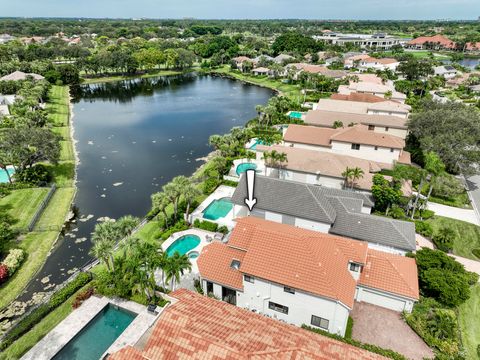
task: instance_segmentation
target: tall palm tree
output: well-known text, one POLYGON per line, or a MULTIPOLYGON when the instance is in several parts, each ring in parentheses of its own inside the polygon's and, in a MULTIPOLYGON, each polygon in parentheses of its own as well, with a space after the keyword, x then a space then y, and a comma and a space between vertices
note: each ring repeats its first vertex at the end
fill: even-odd
POLYGON ((347 188, 348 188, 350 182, 353 176, 353 168, 347 167, 346 168, 344 172, 342 172, 341 176, 345 179, 344 183, 344 187, 347 188))
POLYGON ((116 242, 118 241, 121 235, 118 228, 115 223, 116 222, 108 221, 96 225, 92 237, 93 246, 90 252, 91 255, 97 258, 102 260, 106 264, 109 271, 111 270, 114 271, 114 261, 113 256, 116 242), (111 268, 109 263, 109 262, 111 263, 111 268))
POLYGON ((173 292, 175 284, 180 281, 180 277, 187 271, 191 271, 192 265, 187 255, 181 255, 176 251, 173 256, 170 257, 166 266, 166 281, 171 283, 170 287, 173 292))
POLYGON ((364 174, 364 170, 358 167, 355 167, 352 171, 351 175, 352 179, 351 188, 353 191, 353 188, 357 180, 363 178, 364 174))
POLYGON ((272 151, 273 155, 274 164, 277 169, 278 173, 278 178, 280 178, 280 169, 283 168, 288 161, 287 154, 282 152, 277 152, 274 150, 272 151))
POLYGON ((163 186, 162 189, 163 191, 173 204, 174 206, 174 219, 177 220, 178 209, 178 205, 179 199, 185 185, 189 181, 187 177, 183 176, 177 176, 169 183, 163 186))
POLYGON ((264 169, 265 167, 265 177, 267 174, 267 163, 268 165, 271 158, 271 152, 267 151, 266 150, 263 154, 262 160, 263 159, 265 164, 264 169))
POLYGON ((122 237, 125 237, 130 236, 137 226, 139 225, 140 221, 139 219, 130 215, 126 215, 116 221, 116 226, 117 226, 122 237))
POLYGON ((170 205, 170 201, 169 197, 164 193, 166 192, 157 192, 151 196, 152 202, 152 206, 154 209, 158 209, 159 211, 163 213, 165 222, 165 228, 168 228, 168 215, 166 211, 167 207, 170 205))
POLYGON ((114 270, 113 258, 114 246, 114 242, 107 239, 100 239, 93 242, 93 246, 90 250, 89 254, 94 257, 102 261, 107 266, 107 270, 110 272, 114 270), (110 264, 111 261, 111 266, 110 264))
POLYGON ((201 192, 197 187, 196 185, 191 182, 190 182, 184 186, 182 193, 184 198, 187 203, 187 206, 185 214, 185 219, 188 223, 188 218, 192 202, 201 194, 201 192))

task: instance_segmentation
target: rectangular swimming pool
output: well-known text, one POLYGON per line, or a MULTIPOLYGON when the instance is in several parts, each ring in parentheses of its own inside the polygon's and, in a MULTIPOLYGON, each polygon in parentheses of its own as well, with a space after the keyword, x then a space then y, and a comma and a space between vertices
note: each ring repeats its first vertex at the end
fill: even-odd
POLYGON ((203 218, 210 220, 217 220, 226 216, 233 208, 233 204, 229 198, 220 198, 222 199, 217 199, 211 202, 208 206, 203 213, 203 218))
POLYGON ((130 324, 135 318, 137 314, 131 312, 120 308, 112 304, 109 304, 103 309, 71 340, 52 358, 56 360, 98 360, 102 355, 115 341, 120 335, 130 324))

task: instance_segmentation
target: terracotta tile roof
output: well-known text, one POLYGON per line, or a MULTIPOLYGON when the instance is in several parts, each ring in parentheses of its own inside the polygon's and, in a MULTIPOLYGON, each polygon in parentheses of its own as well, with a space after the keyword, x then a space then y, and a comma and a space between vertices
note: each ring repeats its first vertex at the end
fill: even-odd
POLYGON ((392 128, 407 129, 407 119, 401 118, 397 116, 383 115, 359 114, 343 112, 318 110, 309 110, 306 115, 304 120, 305 124, 309 125, 327 127, 332 127, 335 121, 340 121, 345 125, 352 123, 358 123, 366 125, 371 125, 386 126, 392 128))
POLYGON ((411 164, 411 155, 408 151, 402 150, 399 157, 398 162, 404 164, 411 164))
POLYGON ((467 42, 465 46, 465 50, 470 51, 480 51, 480 42, 467 42))
POLYGON ((396 102, 392 101, 385 101, 377 103, 371 103, 351 101, 340 100, 324 99, 320 99, 318 103, 317 109, 319 110, 332 111, 354 113, 361 114, 367 114, 371 110, 378 110, 394 112, 398 112, 408 114, 410 106, 396 102))
POLYGON ((317 65, 302 63, 293 63, 286 66, 289 68, 293 67, 297 69, 298 70, 302 70, 309 73, 316 74, 320 74, 329 77, 337 78, 341 78, 347 75, 347 72, 342 70, 333 70, 329 69, 325 66, 321 65, 317 65))
POLYGON ((378 63, 384 65, 386 65, 396 63, 399 61, 393 58, 379 58, 367 57, 369 58, 362 59, 361 63, 378 63))
POLYGON ((419 293, 417 267, 414 259, 374 250, 368 248, 367 264, 362 271, 359 284, 368 287, 385 291, 392 293, 402 295, 417 300, 419 299, 419 293))
POLYGON ((243 285, 242 274, 236 269, 232 268, 232 261, 236 260, 242 263, 246 251, 239 250, 232 247, 226 247, 216 241, 208 246, 204 247, 199 258, 198 257, 197 264, 200 272, 204 278, 237 290, 243 290, 243 285), (214 263, 206 259, 215 259, 214 263), (222 268, 222 272, 218 270, 222 268))
POLYGON ((331 142, 334 141, 362 144, 376 146, 401 149, 405 146, 405 141, 399 137, 382 133, 378 133, 373 131, 369 131, 366 126, 360 124, 350 127, 334 129, 292 124, 288 128, 284 136, 284 141, 289 142, 307 144, 325 147, 331 147, 331 142))
POLYGON ((251 59, 245 56, 239 56, 231 59, 236 62, 243 63, 245 61, 250 61, 251 59))
POLYGON ((288 128, 284 135, 284 141, 289 142, 296 142, 320 146, 327 147, 331 147, 330 140, 331 136, 337 133, 338 129, 328 129, 316 127, 291 124, 288 128))
POLYGON ((373 131, 369 131, 365 125, 359 124, 354 126, 345 128, 339 131, 331 136, 331 141, 336 141, 352 143, 356 143, 368 145, 384 147, 390 148, 403 149, 405 146, 405 142, 402 138, 395 136, 382 133, 378 133, 373 131))
POLYGON ((256 151, 260 152, 276 150, 287 154, 288 161, 284 166, 285 169, 306 173, 337 178, 343 180, 342 174, 347 167, 353 168, 358 167, 364 171, 364 177, 355 182, 355 187, 364 190, 370 191, 373 184, 373 176, 372 172, 377 172, 384 168, 391 168, 391 165, 379 163, 355 157, 299 148, 279 145, 267 146, 257 145, 256 151))
POLYGON ((266 73, 270 71, 270 69, 263 67, 260 67, 253 69, 252 72, 261 72, 266 73))
POLYGON ((349 94, 340 94, 336 93, 331 95, 329 99, 338 100, 354 101, 361 102, 366 102, 370 103, 381 102, 386 101, 385 98, 366 93, 361 93, 353 92, 349 94))
POLYGON ((452 41, 443 35, 437 34, 438 35, 430 36, 424 36, 416 38, 408 42, 407 45, 424 45, 427 43, 438 44, 445 48, 455 48, 456 44, 452 41))
POLYGON ((265 359, 369 360, 385 359, 384 357, 294 326, 286 324, 223 302, 194 293, 181 288, 170 295, 179 300, 167 307, 160 316, 144 348, 140 350, 129 346, 109 356, 110 360, 141 360, 200 359, 204 360, 237 359, 245 360, 250 359, 265 359))
MULTIPOLYGON (((348 271, 348 261, 354 261, 360 263, 365 263, 367 250, 367 243, 277 223, 253 217, 239 218, 227 244, 219 244, 226 252, 239 241, 243 244, 248 242, 248 248, 240 266, 240 272, 244 273, 321 296, 340 301, 345 305, 352 308, 354 300, 356 282, 348 271), (249 241, 245 241, 246 233, 250 237, 249 241)), ((220 268, 214 255, 202 251, 200 258, 205 263, 217 264, 217 272, 226 271, 225 267, 220 268)))
POLYGON ((359 82, 364 82, 377 84, 381 85, 384 84, 383 79, 374 74, 362 73, 358 74, 354 74, 359 78, 359 82))

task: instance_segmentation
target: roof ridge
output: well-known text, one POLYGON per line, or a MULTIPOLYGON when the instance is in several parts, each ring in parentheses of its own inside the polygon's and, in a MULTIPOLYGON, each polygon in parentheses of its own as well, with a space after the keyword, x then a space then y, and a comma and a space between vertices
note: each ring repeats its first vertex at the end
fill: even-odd
POLYGON ((404 236, 404 235, 397 226, 396 224, 398 223, 399 224, 401 220, 391 219, 389 219, 387 218, 395 229, 401 236, 405 241, 408 244, 410 244, 407 237, 404 236))
POLYGON ((331 217, 329 212, 318 199, 316 195, 313 192, 310 185, 308 184, 302 184, 305 185, 309 192, 312 196, 317 204, 319 205, 330 220, 330 221, 334 222, 336 217, 336 213, 335 209, 331 205, 328 200, 327 196, 322 193, 316 192, 321 196, 323 197, 330 206, 334 213, 334 217, 333 218, 331 217))

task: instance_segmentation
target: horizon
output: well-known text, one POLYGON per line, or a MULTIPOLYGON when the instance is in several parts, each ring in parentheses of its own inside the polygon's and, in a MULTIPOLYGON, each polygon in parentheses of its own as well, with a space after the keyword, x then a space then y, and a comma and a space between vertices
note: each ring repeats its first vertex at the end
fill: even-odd
POLYGON ((326 0, 298 0, 293 4, 287 0, 247 0, 240 6, 231 6, 228 2, 220 0, 206 0, 198 1, 184 0, 173 4, 162 1, 158 2, 154 0, 138 0, 134 2, 127 0, 104 0, 100 3, 93 0, 79 0, 73 7, 68 0, 26 0, 19 2, 9 2, 3 5, 2 12, 5 18, 42 18, 103 19, 144 19, 157 20, 193 18, 199 20, 292 20, 359 21, 475 21, 480 15, 480 3, 476 0, 406 0, 392 4, 376 0, 363 0, 361 6, 354 0, 345 0, 341 7, 326 0))

